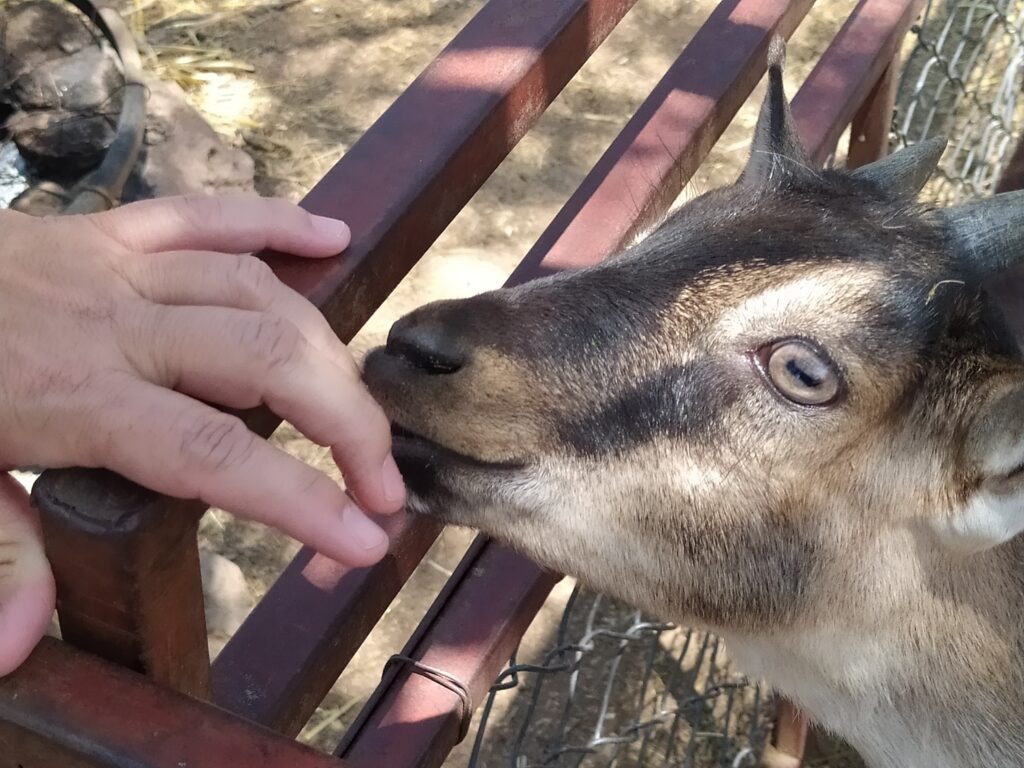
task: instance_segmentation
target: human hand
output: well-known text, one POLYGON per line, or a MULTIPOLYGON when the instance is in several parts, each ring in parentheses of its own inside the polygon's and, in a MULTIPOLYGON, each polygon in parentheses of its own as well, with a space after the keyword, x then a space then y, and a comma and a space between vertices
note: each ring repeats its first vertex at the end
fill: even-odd
MULTIPOLYGON (((283 285, 262 261, 243 253, 268 248, 308 257, 329 257, 346 248, 350 234, 343 223, 312 216, 285 201, 245 197, 196 197, 145 201, 97 215, 38 219, 7 211, 0 218, 0 466, 106 467, 159 492, 205 502, 277 528, 334 559, 359 567, 377 562, 387 550, 387 536, 333 480, 252 434, 238 418, 218 411, 205 402, 241 409, 265 404, 315 442, 330 446, 352 495, 367 512, 395 512, 405 503, 404 485, 390 453, 388 420, 361 383, 358 367, 318 311, 299 294, 283 285)), ((17 665, 36 642, 53 612, 52 584, 35 523, 20 488, 0 484, 0 675, 17 665)))

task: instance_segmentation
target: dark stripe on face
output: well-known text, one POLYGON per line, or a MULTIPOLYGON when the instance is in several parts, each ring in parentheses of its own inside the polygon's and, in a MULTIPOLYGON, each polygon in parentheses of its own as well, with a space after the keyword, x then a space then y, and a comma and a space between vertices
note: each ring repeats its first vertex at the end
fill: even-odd
POLYGON ((719 531, 717 536, 709 536, 706 528, 696 527, 692 513, 681 511, 673 520, 681 523, 680 536, 686 561, 690 564, 692 582, 679 589, 674 597, 678 604, 678 614, 693 617, 717 627, 740 627, 748 629, 785 626, 807 608, 806 602, 820 573, 822 555, 815 524, 804 516, 777 511, 751 516, 750 520, 738 521, 719 531))
POLYGON ((709 435, 719 422, 721 414, 737 396, 736 386, 713 360, 705 358, 663 369, 616 395, 611 399, 588 410, 587 414, 559 425, 559 435, 562 442, 581 455, 594 456, 623 452, 658 438, 679 438, 709 435))

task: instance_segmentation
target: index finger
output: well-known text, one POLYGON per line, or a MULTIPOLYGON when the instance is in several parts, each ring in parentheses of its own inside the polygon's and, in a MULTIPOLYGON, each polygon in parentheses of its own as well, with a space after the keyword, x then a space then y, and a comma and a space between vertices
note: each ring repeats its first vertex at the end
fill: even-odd
POLYGON ((272 526, 333 559, 357 567, 375 563, 387 552, 388 538, 328 476, 279 450, 249 431, 237 417, 225 414, 182 394, 140 381, 130 381, 118 397, 118 408, 103 413, 102 431, 94 431, 95 447, 87 463, 108 468, 155 491, 182 498, 197 498, 240 516, 272 526))
POLYGON ((148 342, 141 350, 125 346, 129 358, 146 379, 205 400, 236 408, 251 408, 263 403, 296 426, 310 440, 331 447, 350 488, 364 507, 378 513, 397 511, 404 500, 404 486, 390 453, 390 430, 386 416, 354 372, 339 367, 334 357, 316 348, 290 320, 265 313, 210 307, 154 307, 142 316, 140 327, 153 329, 144 335, 148 342))
POLYGON ((178 250, 203 250, 230 253, 247 253, 267 248, 305 257, 326 257, 336 255, 347 247, 351 237, 349 227, 339 220, 314 215, 283 199, 241 195, 193 195, 141 201, 89 216, 92 222, 127 249, 147 253, 178 250))

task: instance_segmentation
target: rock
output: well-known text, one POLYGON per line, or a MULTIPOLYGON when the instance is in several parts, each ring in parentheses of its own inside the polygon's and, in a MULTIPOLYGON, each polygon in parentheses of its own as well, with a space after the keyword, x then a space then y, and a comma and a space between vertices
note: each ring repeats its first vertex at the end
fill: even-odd
MULTIPOLYGON (((6 41, 6 55, 0 56, 0 122, 7 102, 10 112, 4 127, 36 177, 71 185, 99 163, 114 137, 124 95, 119 65, 111 51, 100 44, 78 18, 54 3, 32 0, 15 7, 0 19, 0 51, 6 41)), ((148 77, 147 130, 142 153, 121 197, 123 201, 191 193, 248 192, 254 191, 255 164, 246 153, 227 144, 188 102, 183 91, 176 85, 148 77)), ((58 198, 32 193, 18 203, 46 211, 58 198)))
POLYGON ((101 48, 94 46, 81 50, 69 56, 59 58, 43 63, 18 77, 10 86, 11 98, 23 111, 58 109, 77 113, 118 115, 121 108, 123 78, 114 60, 101 48))
POLYGON ((228 146, 198 112, 188 104, 184 92, 176 85, 151 78, 146 81, 149 92, 147 129, 142 159, 125 188, 124 200, 129 200, 193 193, 250 192, 254 190, 255 167, 252 158, 241 150, 228 146))
POLYGON ((113 138, 116 116, 75 114, 64 110, 51 111, 17 112, 8 119, 7 128, 19 150, 28 162, 36 166, 41 171, 65 178, 96 167, 113 138))
MULTIPOLYGON (((6 35, 7 21, 6 17, 0 17, 0 127, 14 109, 7 92, 8 85, 15 79, 11 71, 11 64, 8 59, 7 53, 3 45, 6 35)), ((0 128, 0 134, 4 133, 0 128)))
POLYGON ((16 146, 11 141, 0 141, 0 208, 9 206, 11 202, 25 191, 31 184, 29 170, 16 146))
POLYGON ((5 10, 5 22, 1 46, 6 53, 6 68, 10 79, 16 78, 45 62, 61 58, 96 44, 96 39, 83 20, 62 5, 44 0, 30 0, 5 10))
POLYGON ((7 20, 5 35, 7 48, 4 63, 8 78, 5 98, 15 111, 7 118, 6 129, 25 159, 43 173, 65 178, 80 174, 98 165, 114 136, 114 127, 121 108, 123 80, 112 53, 98 45, 77 17, 49 2, 29 2, 13 8, 7 20))
POLYGON ((11 201, 9 209, 35 216, 58 215, 70 202, 68 191, 60 185, 50 181, 43 181, 27 189, 11 201))
POLYGON ((225 638, 236 632, 254 605, 255 601, 240 567, 220 554, 206 549, 200 549, 200 559, 208 635, 225 638))

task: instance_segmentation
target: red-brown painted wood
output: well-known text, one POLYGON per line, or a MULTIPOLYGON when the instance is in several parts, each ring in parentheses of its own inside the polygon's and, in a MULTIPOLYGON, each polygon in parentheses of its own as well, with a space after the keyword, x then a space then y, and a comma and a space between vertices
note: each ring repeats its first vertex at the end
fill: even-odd
POLYGON ((17 672, 0 680, 0 768, 257 768, 345 768, 343 763, 213 707, 153 683, 146 678, 48 637, 17 672))
MULTIPOLYGON (((426 70, 308 195, 302 204, 313 212, 343 217, 352 227, 353 243, 341 259, 327 262, 268 257, 281 278, 322 307, 343 339, 350 338, 434 240, 632 5, 635 0, 491 0, 426 70)), ((215 700, 222 706, 287 733, 297 733, 440 531, 433 523, 409 518, 394 521, 392 554, 376 567, 351 572, 316 558, 317 587, 307 581, 309 551, 287 570, 218 659, 214 669, 215 700)))

